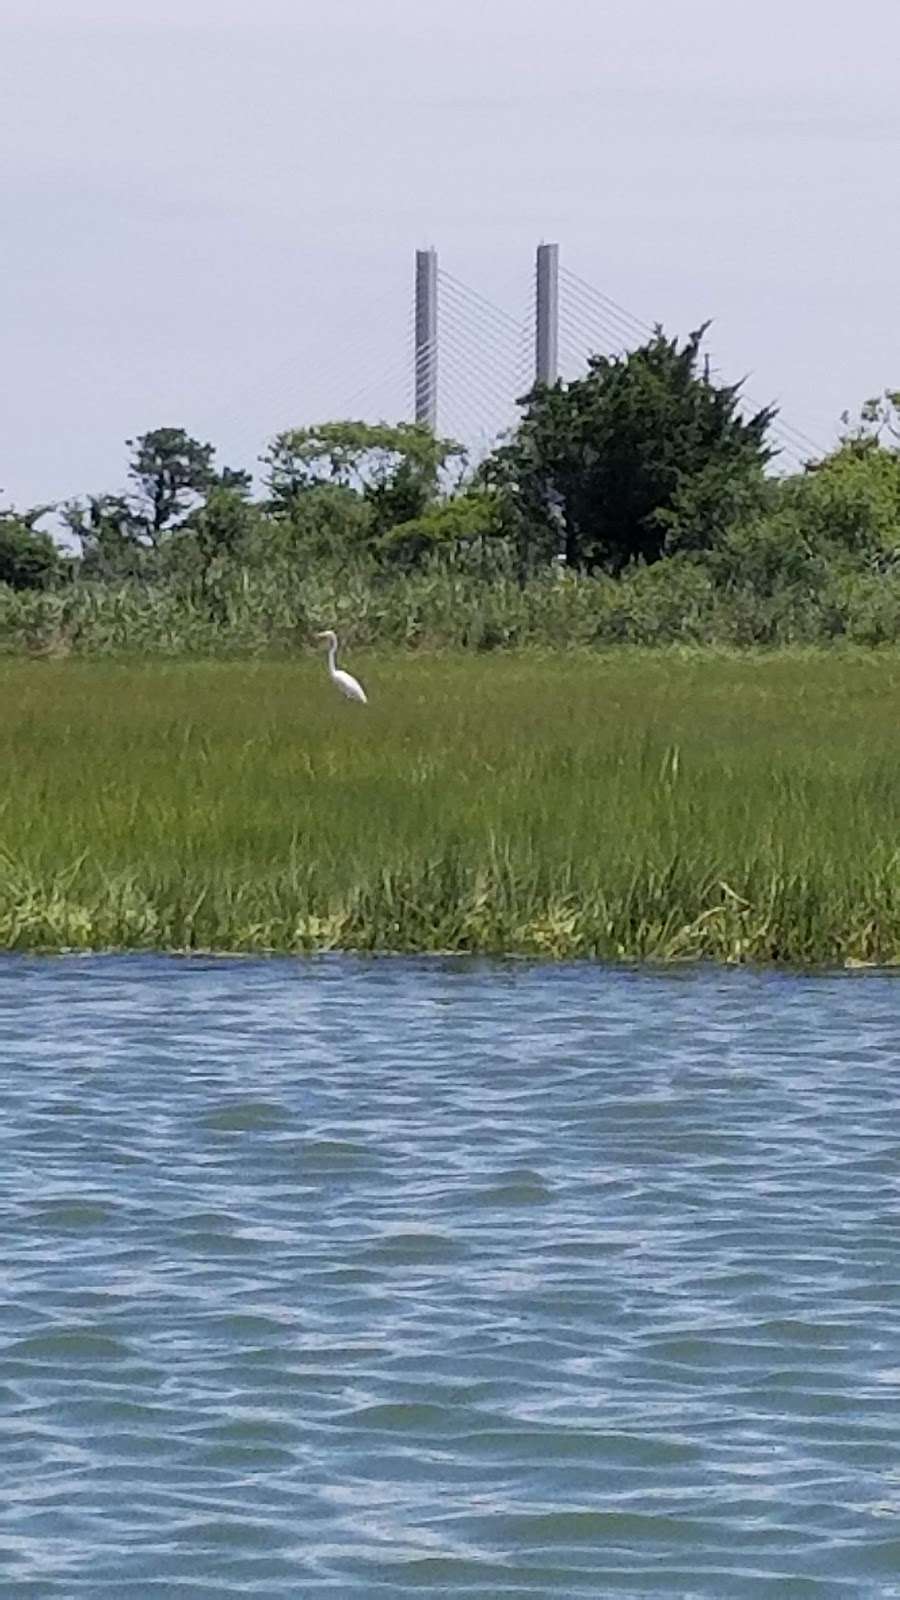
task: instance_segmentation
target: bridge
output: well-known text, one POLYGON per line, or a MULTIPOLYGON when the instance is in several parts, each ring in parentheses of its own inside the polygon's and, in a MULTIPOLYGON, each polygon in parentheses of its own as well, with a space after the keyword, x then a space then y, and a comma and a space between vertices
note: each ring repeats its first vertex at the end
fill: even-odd
MULTIPOLYGON (((435 248, 417 250, 405 322, 398 322, 396 291, 359 303, 337 327, 319 329, 318 350, 306 364, 293 352, 262 388, 270 412, 277 402, 280 427, 347 418, 392 421, 413 419, 464 444, 471 459, 482 458, 517 421, 517 402, 537 382, 571 381, 585 373, 590 355, 618 356, 646 341, 654 333, 652 325, 564 264, 558 243, 538 245, 529 289, 520 304, 500 304, 444 267, 435 248), (303 390, 316 397, 315 414, 310 414, 303 390)), ((779 414, 770 429, 780 468, 792 472, 827 453, 826 448, 779 414)), ((746 407, 758 410, 765 402, 743 390, 746 407)))

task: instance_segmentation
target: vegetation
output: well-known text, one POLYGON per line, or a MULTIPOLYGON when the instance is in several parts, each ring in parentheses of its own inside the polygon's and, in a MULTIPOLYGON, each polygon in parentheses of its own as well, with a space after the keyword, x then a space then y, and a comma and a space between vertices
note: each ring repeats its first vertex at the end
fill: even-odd
POLYGON ((584 378, 525 396, 520 425, 473 473, 456 445, 415 426, 339 421, 280 433, 264 455, 264 493, 181 428, 159 428, 130 441, 127 490, 97 493, 60 509, 78 551, 60 549, 40 526, 53 507, 0 511, 0 946, 13 949, 436 950, 638 959, 893 962, 900 960, 900 881, 894 747, 900 654, 854 649, 900 642, 900 394, 870 400, 832 453, 791 477, 772 472, 771 410, 743 417, 738 388, 715 384, 701 355, 702 329, 682 345, 659 332, 620 359, 595 358, 584 378), (338 701, 306 646, 321 626, 339 630, 372 697, 365 714, 338 701))
POLYGON ((593 356, 583 379, 536 390, 525 402, 523 418, 511 441, 499 449, 486 468, 486 476, 505 493, 525 559, 551 559, 559 545, 559 527, 567 563, 588 570, 620 571, 636 560, 655 562, 665 555, 671 530, 694 525, 698 504, 716 501, 725 485, 760 491, 764 468, 772 453, 764 441, 775 411, 766 408, 745 422, 739 411, 740 386, 714 385, 707 365, 700 372, 702 328, 681 347, 658 331, 643 347, 622 357, 593 356), (546 532, 542 542, 535 537, 542 524, 546 532), (549 512, 558 508, 558 527, 549 512))
POLYGON ((155 663, 11 661, 0 664, 0 777, 3 829, 0 865, 0 944, 9 949, 120 948, 515 952, 544 957, 840 963, 900 960, 900 798, 895 780, 900 654, 639 652, 429 657, 382 653, 351 657, 372 698, 365 713, 335 696, 319 661, 155 663))
POLYGON ((340 421, 281 432, 263 456, 263 495, 254 498, 249 473, 217 464, 214 448, 171 426, 129 440, 128 490, 93 494, 58 509, 78 550, 61 551, 37 525, 53 508, 0 512, 0 650, 68 653, 255 654, 297 651, 313 628, 334 623, 357 642, 425 648, 694 643, 783 645, 816 642, 891 643, 900 635, 900 394, 889 392, 866 403, 856 424, 847 416, 838 448, 790 477, 773 472, 772 409, 743 416, 739 386, 716 383, 702 355, 703 328, 681 343, 657 333, 621 358, 595 357, 577 382, 537 388, 523 399, 520 425, 472 472, 458 445, 415 425, 340 421))
POLYGON ((216 558, 204 568, 196 551, 183 551, 185 570, 155 583, 71 584, 40 591, 17 592, 0 586, 0 653, 34 655, 251 657, 293 655, 308 648, 315 630, 332 625, 352 647, 380 645, 422 651, 672 645, 779 646, 825 643, 884 645, 900 640, 900 570, 888 559, 885 566, 829 559, 816 549, 780 541, 778 527, 760 523, 735 533, 703 562, 684 556, 629 570, 618 578, 546 570, 519 581, 513 558, 494 550, 482 562, 448 555, 388 572, 370 560, 318 561, 296 570, 275 560, 266 568, 240 568, 216 558))
POLYGON ((60 566, 59 552, 50 536, 38 529, 37 524, 47 513, 49 508, 39 507, 20 514, 10 510, 0 510, 0 586, 4 585, 13 590, 41 590, 47 588, 59 572, 60 566))

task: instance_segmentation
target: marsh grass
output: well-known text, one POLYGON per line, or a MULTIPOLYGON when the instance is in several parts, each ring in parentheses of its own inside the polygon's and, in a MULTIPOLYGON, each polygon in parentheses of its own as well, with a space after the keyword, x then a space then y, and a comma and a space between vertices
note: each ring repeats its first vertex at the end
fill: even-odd
POLYGON ((258 571, 225 566, 203 582, 113 583, 72 582, 43 592, 15 591, 0 583, 0 654, 44 656, 249 659, 296 656, 316 630, 331 625, 359 647, 493 651, 506 649, 713 646, 727 649, 759 645, 789 647, 845 642, 854 645, 891 645, 900 638, 900 572, 822 570, 817 578, 770 589, 767 583, 721 581, 696 561, 673 557, 646 567, 635 567, 619 577, 541 572, 522 582, 508 570, 485 575, 437 561, 410 573, 387 571, 359 561, 301 566, 282 562, 258 571))
POLYGON ((897 707, 900 700, 900 654, 800 652, 769 655, 629 651, 598 656, 586 653, 475 655, 354 654, 348 662, 370 690, 370 707, 350 706, 333 693, 319 660, 236 662, 3 661, 0 670, 0 944, 8 949, 133 949, 465 951, 566 958, 887 963, 900 960, 900 788, 897 783, 897 707))

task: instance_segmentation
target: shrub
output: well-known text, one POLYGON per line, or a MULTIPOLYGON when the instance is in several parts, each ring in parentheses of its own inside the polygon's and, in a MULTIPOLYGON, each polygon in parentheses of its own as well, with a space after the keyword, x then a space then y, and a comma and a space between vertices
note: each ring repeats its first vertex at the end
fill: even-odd
POLYGON ((60 554, 51 537, 35 528, 33 524, 41 515, 41 511, 25 513, 22 517, 11 511, 0 512, 0 581, 17 590, 40 589, 48 587, 60 570, 60 554))

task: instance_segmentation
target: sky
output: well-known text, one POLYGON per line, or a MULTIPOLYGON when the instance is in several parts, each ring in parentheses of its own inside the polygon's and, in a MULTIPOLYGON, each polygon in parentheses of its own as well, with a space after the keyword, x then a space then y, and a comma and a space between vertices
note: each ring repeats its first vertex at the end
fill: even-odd
MULTIPOLYGON (((900 4, 871 0, 856 13, 841 0, 762 0, 740 7, 723 0, 455 0, 326 0, 0 0, 0 502, 23 506, 125 487, 126 439, 155 426, 181 426, 218 446, 223 463, 252 467, 275 430, 328 416, 398 414, 407 402, 413 251, 434 245, 444 270, 490 303, 474 302, 450 283, 454 331, 446 353, 439 424, 446 432, 485 429, 508 378, 495 336, 505 333, 494 306, 518 321, 527 316, 536 243, 558 240, 564 268, 644 321, 681 335, 712 318, 708 341, 717 374, 746 380, 754 402, 778 402, 787 423, 824 447, 834 441, 841 413, 886 386, 900 387, 900 319, 897 315, 900 4)), ((580 293, 569 319, 600 303, 580 293)))

